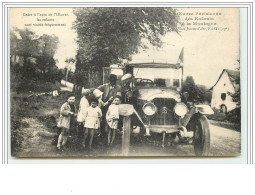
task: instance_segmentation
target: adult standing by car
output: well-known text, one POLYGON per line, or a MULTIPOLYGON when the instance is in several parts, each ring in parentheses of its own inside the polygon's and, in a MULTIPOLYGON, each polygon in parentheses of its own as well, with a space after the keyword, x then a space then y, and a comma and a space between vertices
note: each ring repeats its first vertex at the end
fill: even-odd
POLYGON ((102 101, 104 102, 108 102, 108 105, 102 107, 102 113, 103 115, 102 120, 104 124, 105 125, 101 127, 101 135, 105 135, 107 134, 103 131, 108 131, 108 127, 106 123, 106 117, 105 119, 106 113, 107 111, 109 106, 112 102, 114 96, 115 97, 117 95, 121 96, 121 86, 119 85, 117 85, 117 75, 111 74, 109 76, 109 82, 99 86, 99 87, 96 88, 103 92, 102 97, 102 101))
POLYGON ((101 85, 98 87, 96 88, 103 92, 102 98, 103 102, 106 102, 111 98, 115 97, 117 95, 121 95, 121 86, 116 84, 117 82, 117 75, 111 74, 110 73, 109 79, 109 83, 104 83, 106 84, 101 85))
POLYGON ((73 94, 71 94, 67 96, 67 100, 61 107, 60 111, 60 115, 57 127, 61 128, 61 132, 58 138, 57 148, 60 150, 63 149, 63 145, 64 147, 67 141, 68 137, 68 136, 70 132, 70 128, 73 126, 76 109, 75 104, 74 106, 75 99, 75 95, 73 94))

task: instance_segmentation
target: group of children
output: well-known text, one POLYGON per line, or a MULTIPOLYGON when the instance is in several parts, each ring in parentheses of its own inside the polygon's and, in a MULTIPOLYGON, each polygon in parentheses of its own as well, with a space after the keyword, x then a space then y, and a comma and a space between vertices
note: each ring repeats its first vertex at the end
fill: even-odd
MULTIPOLYGON (((106 102, 102 102, 102 92, 98 89, 94 89, 92 98, 88 98, 92 96, 91 95, 90 90, 83 91, 81 99, 77 116, 78 128, 81 128, 83 132, 82 141, 82 147, 85 148, 87 147, 86 142, 87 138, 90 137, 88 145, 88 148, 91 149, 95 132, 103 128, 103 124, 108 126, 104 129, 108 129, 108 145, 112 145, 114 141, 115 137, 115 132, 118 128, 119 116, 119 110, 118 106, 121 101, 121 97, 117 95, 111 98, 106 102), (102 112, 102 108, 107 108, 108 106, 107 112, 102 112), (103 118, 103 113, 105 115, 103 118)), ((75 97, 71 95, 67 98, 67 102, 62 105, 60 112, 60 119, 58 125, 62 130, 61 134, 59 135, 57 147, 60 151, 66 143, 67 138, 70 128, 71 122, 76 114, 75 113, 75 107, 74 105, 75 97)))

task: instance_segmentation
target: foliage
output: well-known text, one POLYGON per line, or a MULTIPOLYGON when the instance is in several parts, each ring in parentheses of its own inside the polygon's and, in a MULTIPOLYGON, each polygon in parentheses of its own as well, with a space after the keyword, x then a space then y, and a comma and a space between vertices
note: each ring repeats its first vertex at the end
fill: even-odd
POLYGON ((39 38, 38 43, 39 41, 39 51, 40 55, 37 58, 37 68, 40 69, 43 74, 44 74, 49 71, 52 67, 56 66, 56 63, 53 57, 54 57, 55 54, 58 47, 58 43, 59 43, 58 37, 57 37, 54 35, 49 36, 49 35, 44 34, 39 38))
POLYGON ((62 72, 57 68, 55 59, 53 58, 58 47, 58 38, 53 35, 43 35, 39 37, 32 31, 28 29, 23 30, 16 28, 10 32, 10 47, 11 61, 10 65, 11 75, 11 90, 24 91, 31 90, 35 91, 40 90, 47 88, 43 86, 40 88, 36 85, 37 81, 51 82, 60 81, 63 76, 62 72), (15 60, 19 59, 19 61, 15 60))
POLYGON ((212 92, 204 86, 202 85, 196 85, 192 76, 187 76, 186 80, 184 81, 182 91, 184 92, 188 92, 189 95, 188 100, 188 101, 195 102, 193 101, 206 102, 211 102, 212 92))
MULTIPOLYGON (((240 107, 241 103, 240 94, 240 77, 239 77, 234 81, 235 83, 234 84, 239 86, 236 92, 232 94, 231 94, 233 101, 237 103, 237 107, 240 107)), ((240 61, 238 60, 237 61, 239 64, 239 68, 240 66, 240 61)), ((240 69, 241 68, 236 69, 239 71, 240 69)))
POLYGON ((38 48, 39 48, 38 36, 32 31, 26 28, 27 29, 21 30, 23 29, 14 28, 13 32, 12 30, 11 33, 10 39, 11 51, 11 55, 19 55, 24 57, 25 61, 26 61, 28 57, 35 57, 39 56, 39 52, 38 48))
MULTIPOLYGON (((241 96, 240 91, 240 77, 238 77, 234 82, 235 85, 239 85, 239 86, 236 92, 232 94, 231 95, 233 102, 236 102, 237 107, 233 110, 228 113, 227 115, 227 119, 231 122, 232 122, 236 123, 241 124, 241 99, 240 94, 241 96)), ((240 60, 237 60, 237 61, 239 64, 239 68, 237 69, 239 72, 240 68, 240 60)))
POLYGON ((192 76, 187 76, 186 79, 183 84, 182 91, 184 92, 188 92, 189 96, 188 97, 188 101, 194 102, 192 101, 199 99, 199 91, 197 86, 196 85, 192 76))
POLYGON ((143 40, 147 40, 152 44, 156 46, 161 46, 160 36, 164 35, 166 32, 177 31, 178 17, 175 10, 171 8, 141 8, 118 8, 77 8, 73 11, 77 18, 73 26, 79 36, 77 40, 79 47, 76 58, 76 74, 78 75, 83 71, 87 76, 94 71, 102 71, 102 67, 106 67, 112 64, 116 64, 121 63, 125 60, 131 60, 130 55, 137 53, 139 47, 146 48, 146 45, 143 40), (86 72, 87 69, 90 72, 86 72))
POLYGON ((240 107, 238 107, 233 110, 227 113, 226 118, 227 120, 233 123, 241 124, 241 111, 240 107))
POLYGON ((199 92, 200 101, 203 102, 211 102, 212 95, 212 91, 207 88, 206 86, 202 85, 197 85, 199 92))

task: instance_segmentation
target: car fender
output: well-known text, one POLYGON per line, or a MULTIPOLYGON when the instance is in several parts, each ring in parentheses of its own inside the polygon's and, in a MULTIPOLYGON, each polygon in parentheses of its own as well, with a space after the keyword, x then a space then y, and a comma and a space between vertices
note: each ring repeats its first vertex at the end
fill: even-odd
POLYGON ((129 104, 120 104, 119 107, 119 114, 122 116, 130 116, 134 113, 135 109, 134 109, 133 105, 129 104))
POLYGON ((120 104, 119 107, 119 114, 122 116, 132 116, 130 115, 135 114, 139 120, 143 125, 145 128, 145 125, 141 118, 133 106, 134 105, 128 104, 120 104))
POLYGON ((182 118, 181 118, 180 122, 182 127, 183 126, 186 127, 190 120, 191 120, 192 116, 196 114, 209 115, 214 114, 214 112, 210 106, 206 105, 195 105, 195 106, 191 108, 187 114, 182 118))
POLYGON ((214 112, 210 106, 206 105, 195 105, 196 111, 197 112, 198 112, 205 115, 210 115, 214 114, 214 112))

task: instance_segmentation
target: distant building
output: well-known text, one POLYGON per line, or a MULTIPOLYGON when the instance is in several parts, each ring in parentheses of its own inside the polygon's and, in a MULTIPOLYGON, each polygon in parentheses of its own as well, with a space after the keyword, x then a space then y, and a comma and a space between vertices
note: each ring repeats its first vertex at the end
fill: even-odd
POLYGON ((228 112, 236 108, 237 106, 236 102, 234 102, 232 97, 231 95, 235 93, 239 90, 239 83, 241 82, 236 82, 239 80, 240 76, 240 72, 238 71, 231 70, 227 69, 224 69, 218 79, 214 86, 210 89, 212 89, 212 93, 211 106, 213 108, 219 109, 223 112, 228 112))
MULTIPOLYGON (((16 64, 20 64, 18 65, 22 66, 24 65, 24 61, 25 61, 23 56, 21 55, 11 55, 11 63, 16 64)), ((31 64, 36 64, 36 58, 34 57, 29 57, 25 60, 28 62, 33 63, 31 64)))

